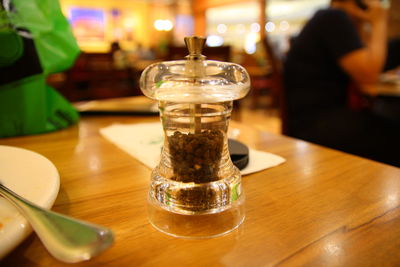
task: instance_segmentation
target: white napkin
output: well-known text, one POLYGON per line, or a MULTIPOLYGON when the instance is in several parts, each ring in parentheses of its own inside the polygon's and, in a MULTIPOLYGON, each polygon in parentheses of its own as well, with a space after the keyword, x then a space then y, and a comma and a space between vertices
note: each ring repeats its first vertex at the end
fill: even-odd
MULTIPOLYGON (((160 122, 155 123, 125 124, 116 124, 100 129, 100 133, 106 138, 117 146, 131 155, 150 168, 155 168, 159 162, 161 149, 164 141, 163 130, 160 122)), ((241 175, 245 175, 263 170, 280 164, 286 161, 281 157, 271 153, 255 150, 249 147, 249 164, 241 171, 241 175)))

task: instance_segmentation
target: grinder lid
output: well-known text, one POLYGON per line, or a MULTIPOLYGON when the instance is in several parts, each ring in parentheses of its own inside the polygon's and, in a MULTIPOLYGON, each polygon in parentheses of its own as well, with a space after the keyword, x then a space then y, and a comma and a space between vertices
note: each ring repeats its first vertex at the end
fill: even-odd
POLYGON ((201 54, 205 42, 205 38, 193 36, 185 38, 185 42, 188 49, 189 53, 185 60, 169 61, 152 64, 145 69, 142 74, 140 80, 140 86, 143 93, 148 97, 156 100, 189 103, 209 103, 226 101, 230 101, 242 98, 247 94, 250 88, 250 80, 247 71, 240 65, 233 63, 211 60, 206 60, 205 56, 201 54))

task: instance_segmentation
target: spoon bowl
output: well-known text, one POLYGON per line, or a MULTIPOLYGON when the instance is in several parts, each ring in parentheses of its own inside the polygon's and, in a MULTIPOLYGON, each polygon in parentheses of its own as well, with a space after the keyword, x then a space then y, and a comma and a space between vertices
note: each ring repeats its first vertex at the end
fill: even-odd
POLYGON ((114 237, 113 233, 110 229, 83 221, 42 208, 22 197, 0 183, 0 195, 11 202, 28 221, 50 254, 61 261, 69 263, 74 263, 90 259, 106 249, 113 243, 114 237))

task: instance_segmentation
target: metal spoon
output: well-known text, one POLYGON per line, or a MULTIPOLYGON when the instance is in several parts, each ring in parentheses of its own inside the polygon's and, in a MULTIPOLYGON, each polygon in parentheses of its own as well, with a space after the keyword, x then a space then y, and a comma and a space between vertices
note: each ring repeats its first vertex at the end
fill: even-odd
POLYGON ((21 213, 28 221, 41 240, 44 245, 51 254, 56 258, 61 261, 69 263, 73 263, 87 260, 98 254, 109 247, 113 242, 113 234, 111 230, 107 228, 82 221, 54 212, 46 210, 23 198, 11 190, 0 183, 0 195, 15 205, 21 213))

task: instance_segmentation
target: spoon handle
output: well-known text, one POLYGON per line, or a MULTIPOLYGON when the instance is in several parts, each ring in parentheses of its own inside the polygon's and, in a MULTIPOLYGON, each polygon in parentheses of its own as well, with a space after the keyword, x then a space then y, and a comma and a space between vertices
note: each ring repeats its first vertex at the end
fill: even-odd
POLYGON ((61 261, 71 263, 87 260, 98 254, 110 246, 113 242, 113 234, 111 230, 107 228, 79 220, 48 210, 42 208, 20 196, 2 184, 0 182, 0 195, 12 203, 28 221, 48 251, 56 258, 61 261))

